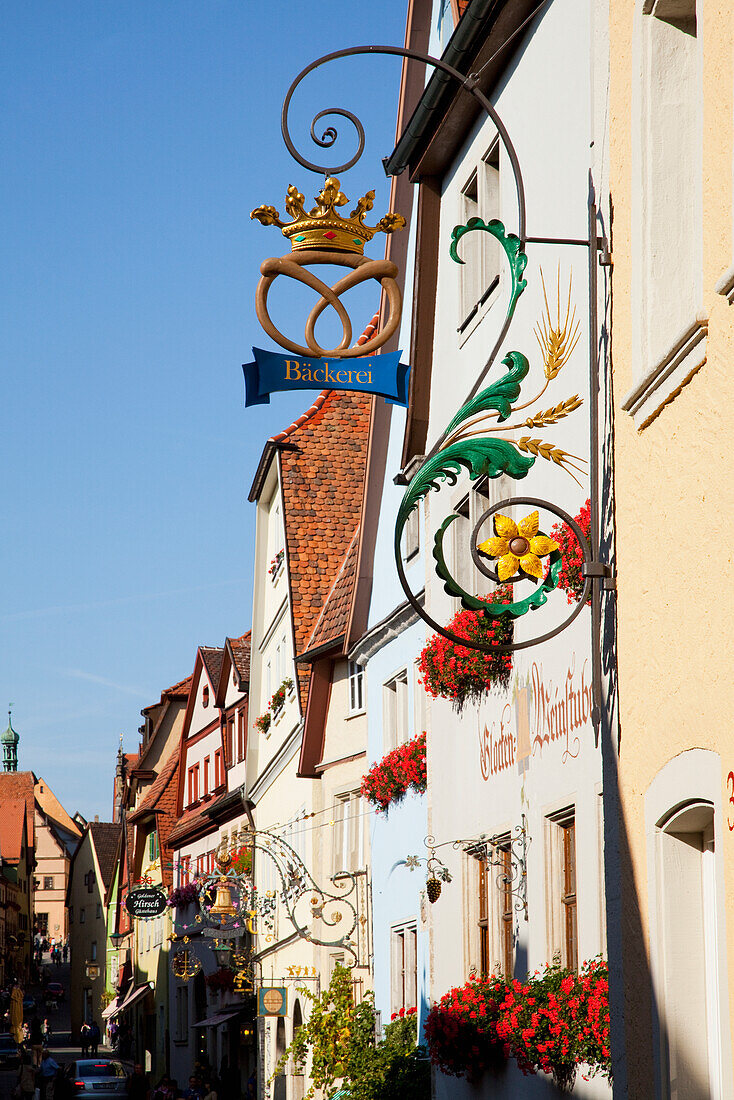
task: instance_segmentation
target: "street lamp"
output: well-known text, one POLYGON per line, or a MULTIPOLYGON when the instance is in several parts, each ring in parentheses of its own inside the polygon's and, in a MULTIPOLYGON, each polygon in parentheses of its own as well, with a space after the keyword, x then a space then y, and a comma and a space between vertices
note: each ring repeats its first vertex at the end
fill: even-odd
POLYGON ((115 932, 110 934, 109 938, 113 948, 118 951, 125 936, 125 933, 115 932))
POLYGON ((227 967, 230 962, 233 948, 231 942, 216 939, 214 944, 213 951, 220 967, 227 967))

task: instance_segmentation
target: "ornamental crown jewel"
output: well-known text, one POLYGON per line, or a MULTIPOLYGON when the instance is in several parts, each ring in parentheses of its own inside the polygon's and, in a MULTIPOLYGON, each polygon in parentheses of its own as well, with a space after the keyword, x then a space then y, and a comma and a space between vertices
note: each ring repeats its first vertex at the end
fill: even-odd
POLYGON ((348 199, 341 191, 338 178, 329 177, 315 199, 316 206, 308 212, 304 210, 304 197, 293 184, 287 187, 285 209, 293 220, 289 223, 283 222, 274 206, 264 204, 251 212, 251 218, 260 221, 262 225, 277 225, 291 242, 292 251, 313 250, 348 252, 363 255, 365 243, 370 241, 376 232, 392 233, 405 227, 406 221, 402 214, 388 213, 372 228, 363 223, 364 215, 372 209, 375 193, 373 189, 358 201, 348 218, 342 218, 334 208, 347 205, 348 199))

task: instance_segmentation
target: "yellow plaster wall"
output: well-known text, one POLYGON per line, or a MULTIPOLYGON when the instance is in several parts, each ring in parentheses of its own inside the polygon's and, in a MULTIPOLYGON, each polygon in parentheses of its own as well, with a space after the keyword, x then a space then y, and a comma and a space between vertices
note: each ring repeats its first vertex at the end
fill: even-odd
MULTIPOLYGON (((615 400, 615 459, 619 701, 621 725, 620 780, 622 806, 643 930, 649 927, 644 795, 650 783, 667 761, 691 747, 709 748, 721 754, 723 818, 734 823, 734 805, 729 806, 725 778, 734 765, 734 683, 731 670, 734 634, 734 597, 732 593, 732 546, 734 542, 734 463, 732 459, 732 421, 734 417, 734 309, 713 287, 732 263, 733 17, 730 0, 704 0, 703 9, 703 205, 704 309, 709 320, 707 361, 694 377, 645 429, 639 432, 620 404, 632 385, 632 215, 633 29, 635 5, 628 0, 610 0, 610 179, 613 214, 613 305, 612 348, 615 400)), ((727 827, 715 843, 724 845, 729 990, 734 989, 734 835, 727 827)))

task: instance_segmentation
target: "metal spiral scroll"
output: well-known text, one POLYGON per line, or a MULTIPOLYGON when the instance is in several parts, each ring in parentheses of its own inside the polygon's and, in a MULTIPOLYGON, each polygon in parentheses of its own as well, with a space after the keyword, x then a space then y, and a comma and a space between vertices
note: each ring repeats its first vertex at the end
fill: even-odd
MULTIPOLYGON (((357 875, 344 871, 331 879, 332 890, 319 886, 299 855, 284 839, 270 832, 256 832, 249 834, 253 848, 267 855, 276 868, 280 884, 279 897, 285 908, 288 917, 299 937, 319 946, 339 946, 352 956, 353 966, 358 964, 358 955, 351 938, 357 927, 358 921, 357 909, 351 898, 357 899, 357 875), (335 929, 335 934, 332 938, 325 935, 325 929, 335 929), (316 921, 321 921, 321 928, 317 929, 316 921)), ((252 906, 267 925, 274 926, 275 898, 259 895, 252 888, 252 906)))
POLYGON ((502 121, 491 103, 478 87, 476 77, 466 75, 440 59, 403 47, 374 45, 347 48, 324 55, 311 63, 298 74, 290 86, 284 99, 281 117, 281 129, 284 142, 292 157, 306 169, 329 176, 348 170, 360 160, 365 146, 365 130, 359 118, 351 112, 342 108, 328 108, 317 113, 313 120, 310 131, 312 140, 321 148, 331 148, 338 139, 338 132, 335 126, 328 126, 319 138, 316 132, 316 123, 326 116, 335 115, 347 119, 355 128, 358 139, 358 148, 352 157, 338 165, 318 164, 303 157, 296 147, 291 137, 288 125, 288 113, 294 92, 305 77, 314 70, 333 60, 357 55, 376 55, 395 56, 414 60, 428 65, 449 75, 477 100, 494 123, 510 161, 517 193, 519 236, 522 243, 526 238, 526 224, 524 187, 517 154, 502 121))

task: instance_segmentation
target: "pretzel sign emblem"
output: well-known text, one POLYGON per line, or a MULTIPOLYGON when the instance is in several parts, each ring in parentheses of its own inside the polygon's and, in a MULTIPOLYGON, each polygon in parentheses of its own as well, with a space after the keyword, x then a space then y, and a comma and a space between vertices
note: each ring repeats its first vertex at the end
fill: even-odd
POLYGON ((372 260, 362 255, 311 250, 301 253, 293 253, 277 258, 269 258, 263 262, 260 269, 262 277, 256 291, 256 314, 263 329, 274 341, 287 350, 302 356, 351 358, 367 356, 386 343, 395 332, 400 322, 402 303, 401 293, 396 280, 399 268, 388 260, 372 260), (317 292, 321 297, 309 314, 305 328, 305 346, 287 338, 274 325, 269 315, 267 305, 270 288, 279 274, 299 281, 317 292), (340 298, 340 294, 369 279, 379 281, 385 293, 389 308, 387 322, 380 332, 360 346, 351 347, 353 334, 350 318, 340 298), (335 310, 342 324, 342 340, 336 348, 323 348, 315 339, 315 324, 328 306, 335 310), (350 267, 354 269, 331 287, 306 268, 306 264, 327 264, 350 267))

